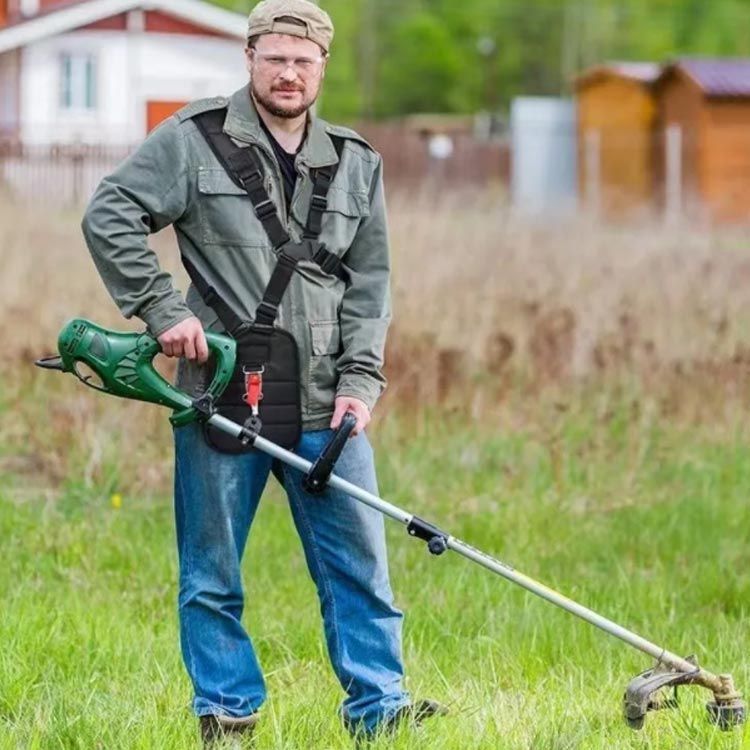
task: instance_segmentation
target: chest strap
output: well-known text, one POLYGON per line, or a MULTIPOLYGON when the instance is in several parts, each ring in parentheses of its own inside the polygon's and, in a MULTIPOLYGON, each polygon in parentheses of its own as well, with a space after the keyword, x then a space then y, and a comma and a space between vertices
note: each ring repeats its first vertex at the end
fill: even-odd
MULTIPOLYGON (((280 219, 275 205, 265 188, 262 164, 253 147, 238 147, 223 130, 227 109, 223 108, 202 113, 192 119, 231 179, 248 194, 256 216, 261 223, 273 247, 277 251, 290 242, 290 237, 280 219)), ((339 159, 335 164, 313 169, 313 190, 306 223, 303 235, 304 239, 317 240, 322 228, 322 216, 327 207, 327 196, 339 166, 345 140, 336 136, 331 136, 339 159)), ((309 246, 314 251, 312 256, 304 258, 317 264, 326 272, 347 281, 346 270, 339 257, 321 246, 309 246)))
MULTIPOLYGON (((322 215, 327 206, 327 196, 339 166, 344 142, 342 138, 331 136, 340 160, 334 164, 314 170, 312 196, 302 242, 293 243, 280 219, 275 205, 265 189, 261 162, 252 147, 238 147, 223 130, 226 108, 197 114, 193 120, 231 179, 248 194, 255 214, 261 223, 277 255, 278 260, 255 314, 254 325, 264 327, 273 327, 283 295, 300 260, 308 260, 317 264, 326 273, 337 276, 346 282, 348 278, 345 266, 337 256, 326 249, 318 240, 322 225, 322 215)), ((237 336, 250 325, 238 316, 187 258, 183 257, 185 268, 205 303, 212 307, 228 332, 237 336)))

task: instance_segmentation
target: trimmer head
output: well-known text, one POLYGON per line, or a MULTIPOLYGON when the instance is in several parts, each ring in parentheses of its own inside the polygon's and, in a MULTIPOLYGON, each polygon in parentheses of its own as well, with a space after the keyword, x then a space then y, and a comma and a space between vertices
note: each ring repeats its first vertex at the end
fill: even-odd
POLYGON ((707 704, 709 720, 723 730, 729 730, 744 723, 746 719, 746 708, 741 696, 735 689, 731 675, 724 674, 716 676, 701 669, 694 656, 689 656, 684 661, 695 666, 693 671, 682 671, 671 668, 663 662, 658 662, 655 667, 640 674, 629 683, 624 695, 624 717, 628 725, 634 729, 641 729, 644 725, 646 716, 649 711, 678 707, 677 687, 683 685, 697 685, 713 691, 714 700, 707 704))
POLYGON ((745 723, 746 719, 746 706, 743 700, 739 698, 730 701, 720 703, 716 701, 712 701, 706 704, 707 709, 710 721, 715 724, 722 730, 726 731, 745 723))

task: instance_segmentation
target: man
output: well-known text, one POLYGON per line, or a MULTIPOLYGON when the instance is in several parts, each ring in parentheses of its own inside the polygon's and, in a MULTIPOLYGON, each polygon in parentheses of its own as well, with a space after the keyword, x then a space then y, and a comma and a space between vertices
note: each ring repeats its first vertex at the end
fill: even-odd
MULTIPOLYGON (((250 83, 231 96, 193 102, 157 128, 133 155, 97 188, 83 221, 84 234, 100 274, 124 315, 141 317, 168 356, 181 357, 177 385, 198 395, 209 376, 204 329, 227 330, 270 312, 268 331, 292 333, 298 355, 301 431, 293 450, 309 460, 315 459, 347 411, 356 415, 356 427, 337 465, 337 474, 377 494, 372 452, 364 431, 385 382, 380 370, 389 318, 389 259, 380 156, 353 131, 325 123, 310 113, 324 78, 333 29, 329 16, 308 0, 264 0, 250 13, 246 54, 250 83), (181 254, 194 282, 184 301, 146 243, 148 234, 173 223, 181 254), (282 254, 292 269, 274 304, 266 304, 282 254), (260 161, 259 173, 244 181, 232 167, 236 155, 260 161), (304 257, 303 248, 318 248, 322 242, 324 252, 304 257), (313 192, 326 196, 314 208, 313 192)), ((347 695, 342 707, 343 720, 352 733, 365 736, 443 711, 430 700, 412 704, 402 685, 401 612, 395 608, 389 582, 382 515, 335 490, 314 498, 303 491, 301 474, 259 452, 225 452, 213 445, 197 424, 176 429, 175 512, 180 571, 179 614, 183 658, 195 691, 193 706, 207 744, 227 733, 251 732, 267 694, 251 641, 240 622, 244 605, 239 566, 249 530, 270 470, 284 486, 310 571, 319 594, 329 655, 335 672, 347 695)), ((252 371, 259 381, 274 368, 272 360, 252 371)))

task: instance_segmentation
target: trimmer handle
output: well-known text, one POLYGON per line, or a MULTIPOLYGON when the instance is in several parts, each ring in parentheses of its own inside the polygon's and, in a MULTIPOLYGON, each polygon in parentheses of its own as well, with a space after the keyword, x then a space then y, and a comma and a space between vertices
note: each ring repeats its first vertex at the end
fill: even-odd
POLYGON ((351 412, 346 412, 343 417, 339 427, 333 435, 303 480, 303 487, 308 493, 318 494, 324 491, 326 487, 334 466, 340 455, 357 421, 356 416, 351 412))
MULTIPOLYGON (((100 391, 125 398, 151 402, 170 407, 175 411, 170 420, 177 426, 191 422, 199 415, 193 408, 193 399, 173 386, 154 368, 153 359, 162 351, 158 341, 148 333, 120 333, 111 331, 85 319, 74 319, 64 326, 58 338, 59 357, 47 357, 36 361, 37 366, 73 373, 86 385, 100 391), (94 374, 85 372, 81 365, 86 365, 94 374)), ((232 375, 236 356, 236 343, 232 338, 211 332, 205 332, 208 348, 215 355, 216 365, 213 379, 206 393, 214 399, 221 395, 232 375)))

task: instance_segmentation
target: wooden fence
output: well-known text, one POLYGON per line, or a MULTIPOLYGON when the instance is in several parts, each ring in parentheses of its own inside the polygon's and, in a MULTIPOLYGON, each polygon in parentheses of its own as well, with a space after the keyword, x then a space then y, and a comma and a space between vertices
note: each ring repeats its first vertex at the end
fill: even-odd
POLYGON ((29 146, 14 142, 0 142, 0 186, 10 194, 44 204, 79 206, 85 203, 101 179, 129 154, 131 149, 119 146, 89 145, 39 145, 29 146))
MULTIPOLYGON (((507 144, 500 142, 483 142, 464 134, 450 136, 449 146, 443 137, 441 156, 431 155, 431 136, 424 136, 389 125, 362 126, 361 132, 383 155, 388 187, 406 186, 411 187, 429 186, 441 190, 453 187, 479 186, 491 183, 508 182, 509 154, 507 144)), ((134 147, 99 145, 25 145, 8 140, 0 142, 0 189, 7 193, 43 204, 78 207, 85 203, 102 177, 109 173, 132 151, 134 147)))
POLYGON ((427 186, 442 190, 446 188, 480 186, 495 183, 509 184, 510 176, 510 146, 507 140, 480 140, 467 133, 444 135, 406 130, 397 125, 381 124, 361 124, 357 129, 383 156, 386 178, 388 185, 427 186), (446 149, 441 158, 431 154, 438 138, 446 149))

